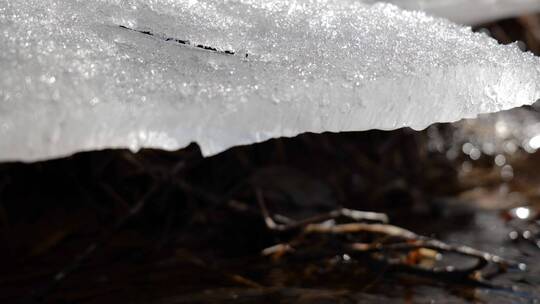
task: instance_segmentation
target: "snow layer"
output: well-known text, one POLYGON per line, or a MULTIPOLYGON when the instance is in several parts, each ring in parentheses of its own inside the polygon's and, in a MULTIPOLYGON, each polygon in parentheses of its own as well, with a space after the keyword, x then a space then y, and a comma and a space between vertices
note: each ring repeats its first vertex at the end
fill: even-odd
POLYGON ((458 23, 467 24, 479 24, 505 18, 518 16, 529 13, 540 12, 540 0, 361 0, 367 3, 373 3, 381 1, 395 4, 405 9, 412 10, 420 10, 436 16, 443 17, 458 23))
POLYGON ((0 0, 0 160, 37 160, 68 155, 74 152, 113 147, 178 149, 196 140, 205 155, 211 155, 236 145, 259 142, 270 138, 312 132, 399 128, 405 126, 421 129, 435 122, 447 122, 531 103, 540 97, 540 60, 529 53, 522 53, 516 45, 502 46, 483 34, 472 33, 470 29, 416 12, 406 12, 387 4, 366 5, 354 0, 270 0, 155 0, 151 1, 89 0, 34 0, 22 1, 0 0))

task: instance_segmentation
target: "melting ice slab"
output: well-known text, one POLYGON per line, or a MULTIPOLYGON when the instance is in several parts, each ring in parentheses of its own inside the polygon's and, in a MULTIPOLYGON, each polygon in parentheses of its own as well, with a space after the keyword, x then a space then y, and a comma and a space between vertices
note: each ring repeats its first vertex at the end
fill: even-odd
POLYGON ((304 132, 392 129, 406 126, 421 129, 435 122, 447 122, 531 103, 540 97, 540 60, 514 46, 501 46, 485 35, 472 33, 470 29, 419 13, 403 11, 392 5, 377 4, 373 6, 355 1, 200 0, 179 1, 47 0, 13 1, 0 0, 0 160, 35 160, 63 156, 78 151, 115 147, 178 149, 195 140, 207 156, 237 145, 258 142, 272 137, 291 136, 304 132))

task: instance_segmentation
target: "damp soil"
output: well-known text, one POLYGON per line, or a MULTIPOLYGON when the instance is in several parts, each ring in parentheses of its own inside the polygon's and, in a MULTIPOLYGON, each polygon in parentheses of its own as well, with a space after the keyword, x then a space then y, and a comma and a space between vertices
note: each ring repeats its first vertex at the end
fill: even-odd
MULTIPOLYGON (((31 164, 13 163, 0 165, 0 302, 5 303, 348 303, 383 301, 391 302, 530 303, 540 297, 540 267, 537 262, 540 250, 535 242, 535 206, 527 205, 531 217, 525 221, 515 216, 516 202, 507 204, 509 189, 533 189, 538 186, 533 174, 540 164, 540 155, 524 153, 514 164, 515 180, 501 179, 489 159, 479 159, 465 177, 457 168, 465 159, 449 161, 444 154, 427 150, 427 133, 404 129, 390 132, 377 131, 321 135, 307 134, 291 139, 278 139, 255 145, 235 148, 217 156, 204 159, 196 145, 174 152, 144 150, 136 154, 121 149, 77 154, 68 158, 31 164), (445 276, 434 273, 419 273, 406 267, 396 267, 369 255, 351 256, 340 248, 352 238, 325 236, 324 240, 306 238, 294 251, 282 254, 262 255, 265 249, 295 238, 296 231, 277 232, 266 227, 256 193, 262 192, 272 216, 297 221, 341 207, 385 213, 394 225, 458 246, 465 245, 526 264, 528 270, 512 269, 501 271, 492 265, 464 277, 445 276)), ((468 264, 470 260, 444 255, 446 266, 458 267, 468 264)), ((413 265, 425 262, 417 259, 410 261, 410 252, 403 263, 413 265)), ((369 243, 377 240, 365 235, 362 240, 369 243)), ((441 131, 450 126, 440 125, 441 131)))

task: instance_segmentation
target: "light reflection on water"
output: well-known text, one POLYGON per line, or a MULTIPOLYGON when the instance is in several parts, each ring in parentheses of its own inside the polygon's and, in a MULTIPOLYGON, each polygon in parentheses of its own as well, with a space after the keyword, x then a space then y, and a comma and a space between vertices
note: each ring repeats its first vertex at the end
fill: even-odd
POLYGON ((531 106, 518 108, 497 113, 480 115, 477 119, 468 119, 452 124, 450 128, 438 125, 433 126, 428 129, 429 142, 428 146, 430 150, 444 153, 449 160, 462 162, 458 166, 460 176, 465 176, 473 171, 479 162, 485 167, 487 162, 491 164, 498 173, 502 183, 513 180, 516 174, 514 166, 517 160, 522 161, 529 154, 535 154, 540 147, 540 101, 531 106))
MULTIPOLYGON (((453 124, 454 129, 451 134, 440 134, 439 126, 433 126, 428 131, 430 138, 430 149, 440 151, 459 151, 469 156, 474 160, 479 159, 481 155, 495 156, 496 155, 511 155, 520 151, 525 151, 529 153, 533 153, 540 148, 540 110, 540 103, 538 102, 529 107, 523 107, 497 113, 480 115, 477 119, 467 119, 453 124)), ((454 153, 450 153, 449 156, 458 156, 454 153)))
POLYGON ((433 151, 444 153, 449 160, 456 163, 459 181, 468 187, 461 196, 479 209, 497 210, 503 214, 501 218, 480 211, 476 216, 474 233, 458 233, 448 236, 450 240, 472 244, 481 248, 485 246, 497 250, 500 255, 532 260, 528 262, 536 277, 540 271, 538 264, 533 258, 538 257, 540 246, 540 168, 540 101, 530 107, 523 107, 493 114, 481 115, 478 119, 465 120, 455 123, 450 126, 434 126, 428 131, 429 139, 429 148, 433 151))
POLYGON ((531 213, 530 208, 526 207, 517 207, 519 208, 515 208, 514 211, 515 215, 520 219, 527 219, 530 217, 531 213))

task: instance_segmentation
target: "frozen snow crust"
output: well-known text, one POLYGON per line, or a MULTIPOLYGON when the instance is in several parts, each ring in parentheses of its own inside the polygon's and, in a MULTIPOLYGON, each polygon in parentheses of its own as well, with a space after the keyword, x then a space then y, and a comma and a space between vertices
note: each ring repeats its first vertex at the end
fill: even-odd
POLYGON ((381 1, 395 4, 402 8, 410 10, 420 10, 436 16, 443 17, 458 23, 467 24, 478 24, 488 22, 499 19, 518 16, 525 14, 531 14, 540 11, 540 0, 360 0, 367 3, 373 3, 381 1))
POLYGON ((405 126, 421 129, 435 122, 448 122, 531 103, 540 98, 540 59, 513 46, 501 46, 485 35, 472 33, 470 29, 416 12, 407 12, 387 4, 370 5, 351 0, 308 1, 244 0, 172 1, 54 0, 0 1, 0 160, 18 160, 31 161, 63 156, 79 151, 113 147, 178 149, 195 140, 206 156, 218 153, 232 146, 263 141, 270 138, 312 132, 399 128, 405 126))

